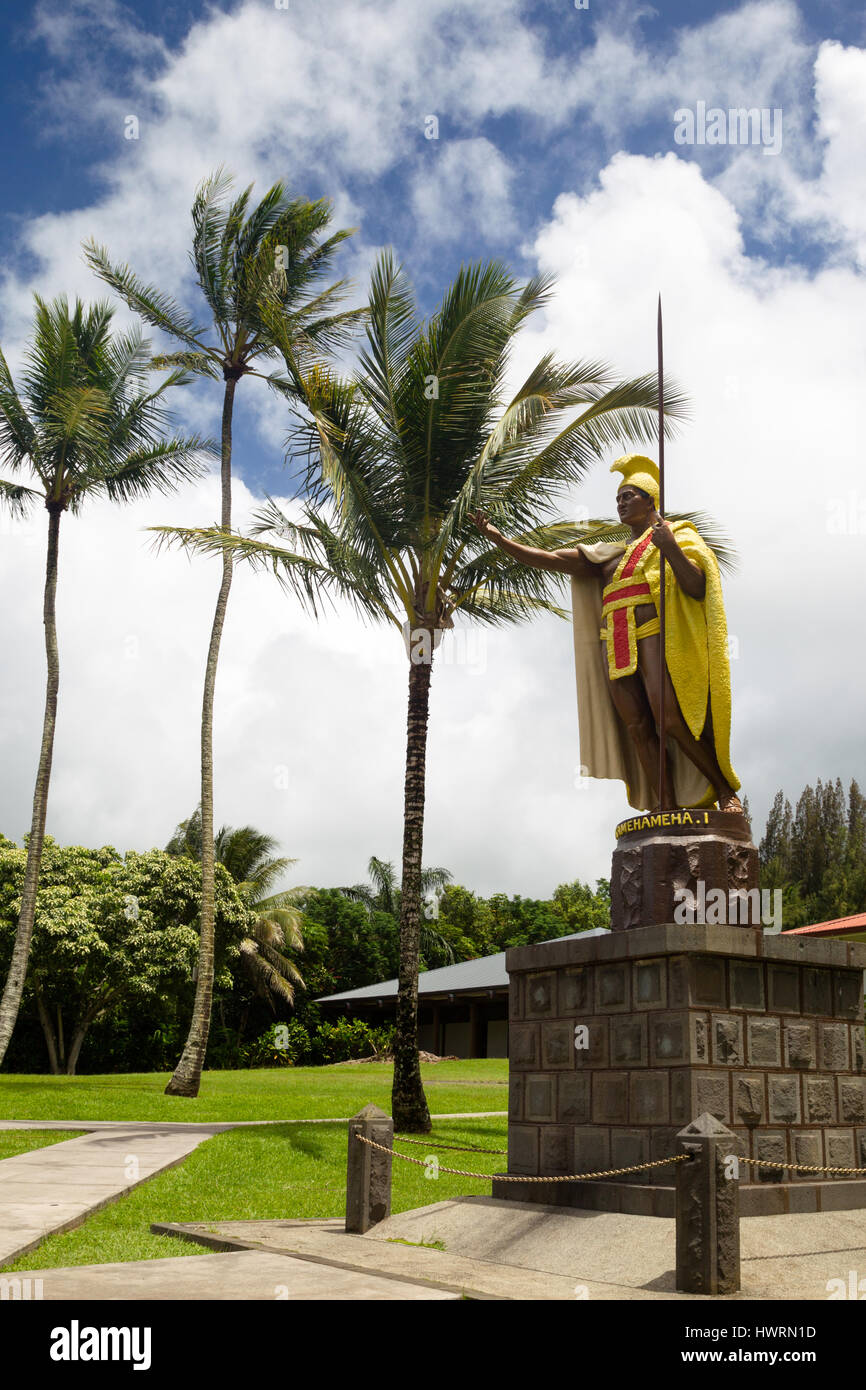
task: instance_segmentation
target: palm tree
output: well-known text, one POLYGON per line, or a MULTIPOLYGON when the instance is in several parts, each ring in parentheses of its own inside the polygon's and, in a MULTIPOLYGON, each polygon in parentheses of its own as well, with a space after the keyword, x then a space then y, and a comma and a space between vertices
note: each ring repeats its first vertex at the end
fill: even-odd
MULTIPOLYGON (((499 262, 463 267, 429 322, 420 321, 411 287, 390 253, 384 253, 373 272, 367 338, 357 378, 348 382, 321 370, 304 375, 285 341, 279 346, 309 413, 292 427, 290 442, 309 451, 312 493, 301 523, 290 522, 272 501, 259 513, 253 537, 175 529, 169 535, 190 549, 239 556, 274 571, 314 611, 324 593, 345 595, 365 615, 392 623, 404 636, 409 660, 397 1029, 392 1105, 395 1127, 425 1133, 431 1126, 417 1055, 417 1012, 427 728, 433 652, 456 615, 487 624, 524 621, 541 609, 563 614, 553 599, 557 576, 518 564, 485 542, 470 518, 478 507, 523 543, 552 549, 623 532, 554 519, 554 506, 610 447, 654 440, 657 420, 656 374, 622 382, 598 362, 561 363, 546 353, 510 399, 504 393, 511 346, 522 324, 551 294, 552 280, 534 277, 522 288, 499 262)), ((669 382, 664 393, 668 417, 684 414, 684 396, 669 382)))
MULTIPOLYGON (((221 445, 221 530, 230 533, 232 500, 231 478, 233 405, 237 383, 244 376, 261 377, 291 401, 295 396, 294 382, 280 373, 260 370, 279 355, 274 334, 292 345, 293 360, 310 370, 319 351, 340 346, 363 311, 334 312, 334 306, 345 296, 345 282, 339 281, 321 290, 317 283, 330 266, 339 244, 353 232, 345 229, 321 240, 331 220, 331 206, 325 199, 314 202, 290 196, 281 181, 273 184, 257 207, 250 210, 252 185, 230 201, 231 179, 220 169, 199 187, 193 205, 193 265, 212 320, 210 329, 199 327, 181 307, 156 288, 143 284, 127 266, 111 264, 107 250, 89 241, 84 251, 91 266, 143 319, 180 342, 183 349, 160 360, 224 382, 221 445)), ((213 712, 218 658, 233 573, 233 557, 225 551, 205 670, 201 724, 202 899, 200 953, 191 1027, 181 1058, 165 1093, 195 1097, 198 1093, 210 1029, 214 967, 213 712)))
POLYGON ((156 490, 165 492, 203 472, 209 444, 197 437, 164 437, 169 417, 162 402, 167 389, 190 379, 183 369, 175 369, 154 389, 144 387, 152 363, 148 343, 138 330, 111 333, 112 308, 103 302, 87 308, 77 299, 72 310, 63 296, 47 303, 37 295, 33 336, 25 356, 20 393, 0 351, 0 459, 13 473, 28 471, 34 486, 0 479, 0 498, 19 516, 41 501, 49 517, 43 612, 47 673, 42 739, 34 796, 24 884, 13 955, 0 1006, 0 1063, 4 1056, 16 1021, 28 962, 45 828, 59 686, 59 664, 55 609, 61 516, 67 511, 76 515, 89 497, 105 496, 115 502, 127 502, 156 490))
MULTIPOLYGON (((298 902, 310 891, 301 886, 275 893, 269 892, 274 884, 298 860, 273 855, 279 841, 251 826, 236 828, 223 825, 214 838, 214 856, 231 874, 254 917, 250 935, 240 942, 242 964, 258 995, 274 1010, 277 1000, 289 1005, 294 1003, 296 986, 303 988, 303 979, 296 965, 283 953, 285 948, 303 952, 302 915, 298 902)), ((179 823, 165 850, 176 856, 202 860, 202 818, 200 806, 189 819, 179 823)))
MULTIPOLYGON (((367 866, 371 882, 338 889, 349 900, 362 903, 370 913, 380 911, 399 917, 401 896, 396 870, 392 861, 384 861, 372 855, 367 866)), ((438 866, 421 870, 421 900, 429 906, 423 907, 420 931, 420 952, 426 961, 436 959, 448 966, 456 962, 453 947, 443 934, 431 926, 429 909, 431 897, 437 901, 453 876, 449 870, 438 866)))

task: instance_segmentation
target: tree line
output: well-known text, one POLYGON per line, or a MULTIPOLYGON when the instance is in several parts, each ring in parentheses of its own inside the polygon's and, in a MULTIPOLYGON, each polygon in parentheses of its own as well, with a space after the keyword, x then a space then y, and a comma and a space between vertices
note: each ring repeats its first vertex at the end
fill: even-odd
POLYGON ((781 790, 776 793, 759 846, 761 884, 765 889, 781 889, 783 930, 866 912, 866 801, 856 780, 851 780, 847 795, 839 778, 805 786, 794 807, 781 790))
MULTIPOLYGON (((6 1058, 9 1070, 59 1073, 169 1070, 182 1043, 194 999, 200 949, 202 820, 199 808, 177 826, 163 850, 120 852, 44 842, 29 963, 18 1028, 6 1058)), ((391 1030, 333 1017, 316 1000, 399 976, 402 891, 394 863, 372 856, 366 881, 334 888, 298 887, 272 891, 297 861, 276 854, 277 841, 254 827, 223 825, 214 836, 214 1034, 206 1056, 209 1067, 328 1062, 368 1054, 391 1030), (289 1046, 274 1044, 274 1028, 286 1023, 289 1046)), ((759 846, 762 887, 783 891, 783 929, 866 911, 866 799, 853 779, 846 794, 839 779, 806 786, 793 806, 780 790, 774 799, 759 846)), ((446 867, 422 869, 419 932, 419 970, 433 969, 609 924, 609 881, 564 883, 544 900, 498 893, 485 897, 454 881, 446 867)), ((7 968, 13 952, 29 853, 0 834, 0 969, 7 968)))
MULTIPOLYGON (((120 853, 112 847, 61 846, 45 837, 28 972, 17 1029, 5 1063, 10 1070, 59 1073, 167 1070, 173 1063, 194 999, 200 940, 201 820, 197 812, 179 825, 164 850, 120 853)), ((252 827, 222 827, 215 838, 214 895, 214 1032, 206 1065, 227 1068, 291 1060, 302 1062, 343 1060, 345 1055, 369 1055, 373 1034, 363 1026, 340 1027, 315 1000, 394 977, 400 969, 400 895, 391 866, 373 858, 370 883, 330 889, 304 887, 270 893, 273 883, 295 862, 273 854, 275 841, 252 827), (279 1020, 291 1024, 292 1049, 268 1057, 268 1038, 279 1020)), ((547 902, 498 894, 486 899, 453 882, 447 869, 428 872, 420 961, 423 970, 607 923, 609 896, 604 882, 595 893, 580 883, 559 886, 547 902)), ((10 960, 26 870, 27 850, 0 835, 0 967, 10 960)))

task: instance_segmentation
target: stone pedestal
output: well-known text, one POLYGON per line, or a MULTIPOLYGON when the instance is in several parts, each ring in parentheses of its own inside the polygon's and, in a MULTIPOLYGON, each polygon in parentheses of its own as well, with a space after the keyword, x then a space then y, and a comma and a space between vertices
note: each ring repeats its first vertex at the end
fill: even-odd
POLYGON ((616 931, 670 922, 698 922, 756 927, 762 925, 760 896, 758 890, 758 853, 752 841, 749 823, 742 814, 687 808, 672 811, 641 814, 621 823, 616 830, 617 846, 613 855, 611 882, 611 928, 616 931))
MULTIPOLYGON (((667 924, 512 949, 505 958, 510 977, 510 1072, 508 1173, 534 1176, 586 1172, 633 1165, 677 1153, 677 1134, 705 1111, 733 1130, 739 1155, 770 1161, 866 1167, 866 1055, 863 988, 866 946, 840 940, 819 942, 727 926, 667 924)), ((673 1216, 675 1168, 671 1166, 626 1178, 567 1184, 493 1183, 496 1197, 673 1216)), ((740 1165, 742 1215, 866 1205, 866 1180, 793 1175, 776 1169, 740 1165)))

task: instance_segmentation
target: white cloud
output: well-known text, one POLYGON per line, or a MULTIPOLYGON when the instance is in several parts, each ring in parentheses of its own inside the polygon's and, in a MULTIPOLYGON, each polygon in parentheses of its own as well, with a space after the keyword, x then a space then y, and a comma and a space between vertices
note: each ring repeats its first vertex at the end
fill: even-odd
POLYGON ((468 231, 486 238, 493 246, 511 237, 516 229, 510 195, 513 174, 508 162, 491 142, 484 138, 448 142, 440 150, 436 141, 430 141, 430 150, 412 181, 412 207, 418 221, 416 234, 420 240, 453 240, 468 231))
POLYGON ((861 265, 866 263, 866 173, 864 169, 864 145, 866 141, 866 51, 833 43, 822 44, 815 66, 816 100, 819 115, 818 132, 826 142, 820 188, 826 203, 826 215, 846 230, 850 237, 861 265))

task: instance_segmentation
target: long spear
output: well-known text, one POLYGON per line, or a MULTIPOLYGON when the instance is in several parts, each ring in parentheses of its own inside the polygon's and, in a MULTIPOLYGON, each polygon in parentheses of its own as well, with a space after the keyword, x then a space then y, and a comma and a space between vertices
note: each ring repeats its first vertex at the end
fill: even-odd
MULTIPOLYGON (((659 679, 659 774, 658 781, 660 809, 664 809, 666 798, 666 739, 665 735, 666 717, 666 607, 665 603, 666 563, 664 553, 660 551, 660 603, 659 608, 661 657, 659 679)), ((665 507, 664 422, 663 333, 661 293, 659 292, 657 326, 658 391, 659 513, 663 519, 665 507)))

